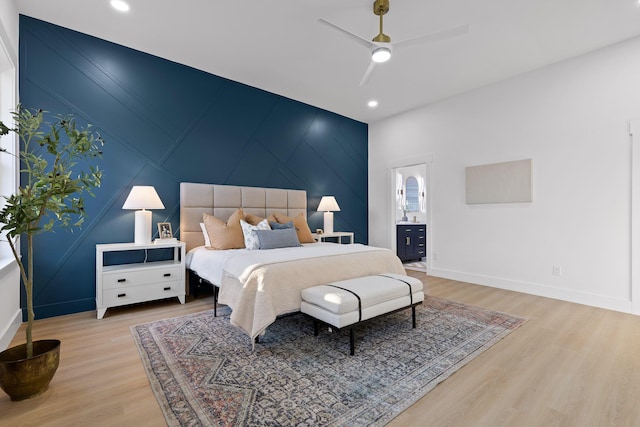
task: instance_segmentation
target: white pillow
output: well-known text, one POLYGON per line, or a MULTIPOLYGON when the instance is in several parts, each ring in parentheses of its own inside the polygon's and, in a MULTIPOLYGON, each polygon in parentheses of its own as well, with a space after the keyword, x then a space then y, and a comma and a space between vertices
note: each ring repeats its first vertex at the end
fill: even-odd
POLYGON ((200 227, 203 233, 203 235, 205 243, 205 247, 211 247, 211 244, 209 236, 207 232, 206 227, 204 223, 200 223, 200 227))
POLYGON ((251 250, 255 250, 260 248, 260 243, 255 230, 269 230, 271 229, 266 218, 254 226, 243 220, 239 220, 243 231, 245 244, 246 249, 251 250))

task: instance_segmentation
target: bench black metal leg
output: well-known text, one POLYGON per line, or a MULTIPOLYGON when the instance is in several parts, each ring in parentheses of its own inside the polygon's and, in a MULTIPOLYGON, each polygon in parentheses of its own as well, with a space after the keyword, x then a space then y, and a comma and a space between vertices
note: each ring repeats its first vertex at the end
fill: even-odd
POLYGON ((213 287, 214 305, 214 317, 217 317, 217 306, 219 289, 218 287, 214 285, 213 287))
POLYGON ((412 326, 415 330, 416 326, 416 307, 414 304, 412 307, 412 326))
POLYGON ((354 327, 350 328, 350 355, 353 356, 355 352, 355 346, 354 327))

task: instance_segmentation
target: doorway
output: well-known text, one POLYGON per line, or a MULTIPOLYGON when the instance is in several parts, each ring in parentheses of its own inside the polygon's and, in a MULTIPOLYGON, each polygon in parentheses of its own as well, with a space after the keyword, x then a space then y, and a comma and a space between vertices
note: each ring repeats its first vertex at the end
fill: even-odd
MULTIPOLYGON (((390 189, 389 196, 390 216, 389 230, 392 249, 397 254, 402 251, 402 258, 406 258, 406 248, 401 247, 399 252, 398 226, 401 226, 400 233, 405 233, 410 229, 416 228, 415 233, 424 232, 424 257, 418 250, 417 245, 415 254, 404 262, 405 268, 426 271, 430 266, 432 224, 430 220, 431 216, 430 177, 432 160, 430 155, 423 158, 399 161, 390 166, 390 189)), ((409 238, 409 244, 413 245, 413 240, 409 238)))

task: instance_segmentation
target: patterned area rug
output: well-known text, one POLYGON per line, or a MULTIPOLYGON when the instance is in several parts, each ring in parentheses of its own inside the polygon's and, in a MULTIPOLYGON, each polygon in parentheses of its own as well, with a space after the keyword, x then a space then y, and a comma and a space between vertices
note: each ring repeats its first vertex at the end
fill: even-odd
POLYGON ((300 313, 280 318, 271 326, 252 352, 250 339, 237 328, 230 325, 228 307, 219 308, 217 317, 210 311, 130 327, 153 390, 170 426, 379 426, 387 423, 464 365, 524 323, 525 319, 434 297, 427 297, 425 303, 417 309, 417 329, 411 329, 411 310, 406 310, 371 321, 356 330, 356 354, 349 357, 349 335, 347 330, 330 332, 325 328, 315 338, 311 319, 300 313))

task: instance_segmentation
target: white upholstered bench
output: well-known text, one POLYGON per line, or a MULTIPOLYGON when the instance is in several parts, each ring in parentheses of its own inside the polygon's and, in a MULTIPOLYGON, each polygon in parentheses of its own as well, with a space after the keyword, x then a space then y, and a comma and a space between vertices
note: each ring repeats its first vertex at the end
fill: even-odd
POLYGON ((338 329, 350 327, 350 354, 354 355, 355 348, 354 327, 363 322, 383 315, 408 308, 412 308, 412 327, 416 328, 415 307, 423 302, 424 298, 423 283, 418 279, 409 276, 388 273, 355 278, 312 287, 302 290, 301 294, 302 298, 301 311, 314 319, 314 335, 318 336, 319 322, 325 323, 338 329))

